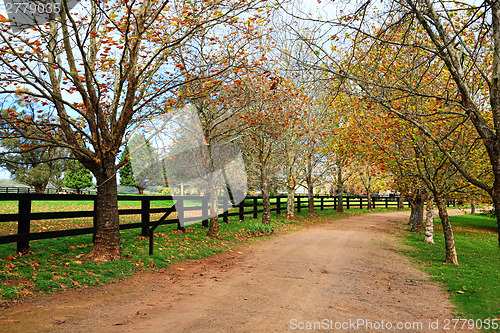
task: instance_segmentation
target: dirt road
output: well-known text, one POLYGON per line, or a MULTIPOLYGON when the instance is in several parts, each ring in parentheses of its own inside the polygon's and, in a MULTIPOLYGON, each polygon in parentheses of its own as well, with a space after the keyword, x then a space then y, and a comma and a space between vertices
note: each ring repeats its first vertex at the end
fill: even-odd
POLYGON ((159 273, 142 273, 133 278, 114 285, 62 292, 36 300, 25 306, 2 310, 0 321, 0 331, 19 332, 37 331, 94 332, 257 332, 322 331, 389 332, 442 332, 445 319, 452 318, 452 305, 440 287, 429 282, 428 277, 412 265, 406 257, 393 250, 400 246, 384 231, 403 226, 402 220, 408 217, 408 212, 356 216, 308 228, 204 260, 187 262, 159 273), (439 325, 439 329, 429 329, 429 322, 439 325))

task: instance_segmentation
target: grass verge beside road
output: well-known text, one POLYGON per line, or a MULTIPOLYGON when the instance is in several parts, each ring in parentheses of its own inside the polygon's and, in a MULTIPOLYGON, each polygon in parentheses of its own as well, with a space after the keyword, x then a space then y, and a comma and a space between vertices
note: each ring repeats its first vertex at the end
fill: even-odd
MULTIPOLYGON (((348 209, 341 215, 330 209, 322 211, 316 210, 316 216, 310 216, 305 212, 298 213, 295 221, 287 221, 284 216, 273 215, 271 226, 261 224, 259 219, 247 219, 239 222, 235 217, 227 224, 221 223, 219 239, 207 237, 206 230, 199 224, 191 225, 184 233, 176 230, 176 225, 159 226, 155 235, 154 255, 148 256, 148 239, 140 235, 140 229, 121 231, 123 260, 112 262, 91 262, 83 260, 82 256, 92 249, 91 235, 87 235, 35 241, 30 242, 31 253, 23 256, 15 255, 15 244, 0 244, 0 301, 10 301, 41 293, 48 293, 59 290, 111 283, 132 275, 139 270, 154 270, 168 267, 173 264, 190 259, 199 259, 243 245, 274 233, 281 233, 302 228, 307 225, 347 217, 351 215, 368 213, 367 209, 348 209)), ((64 227, 73 228, 71 220, 64 220, 64 227)), ((376 208, 372 212, 392 211, 396 209, 384 209, 376 208)))
POLYGON ((402 233, 404 243, 410 247, 401 251, 412 257, 424 271, 430 274, 434 280, 442 284, 449 293, 452 301, 456 306, 458 316, 469 319, 497 319, 500 326, 500 252, 497 240, 496 221, 484 215, 462 215, 450 217, 454 233, 459 265, 444 264, 445 254, 445 245, 440 220, 436 219, 434 223, 434 245, 423 242, 424 237, 422 233, 402 233))

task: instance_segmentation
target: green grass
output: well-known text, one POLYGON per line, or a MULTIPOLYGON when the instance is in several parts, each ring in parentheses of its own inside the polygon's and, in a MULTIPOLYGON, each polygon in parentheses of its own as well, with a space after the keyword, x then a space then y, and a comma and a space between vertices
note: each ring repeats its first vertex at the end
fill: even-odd
POLYGON ((449 293, 452 301, 456 305, 457 311, 456 316, 469 319, 478 319, 497 318, 500 325, 500 251, 498 246, 496 228, 496 220, 480 215, 463 215, 450 217, 454 233, 459 265, 444 264, 445 254, 445 247, 440 220, 436 219, 434 225, 434 245, 423 243, 423 235, 419 233, 404 233, 403 242, 410 246, 410 250, 402 250, 415 260, 423 270, 430 274, 434 280, 440 282, 449 293))
MULTIPOLYGON (((47 212, 68 211, 91 210, 93 209, 93 203, 91 200, 87 201, 81 200, 83 201, 32 201, 32 212, 47 212)), ((18 213, 17 201, 0 201, 0 214, 11 213, 18 213)), ((119 201, 118 204, 120 209, 130 208, 131 209, 141 207, 141 201, 119 201)), ((173 200, 151 200, 151 207, 154 208, 169 206, 173 204, 173 200)), ((192 205, 200 205, 200 202, 190 201, 186 201, 192 205)))
MULTIPOLYGON (((13 300, 40 293, 48 293, 59 290, 111 283, 132 275, 139 270, 154 270, 168 267, 172 264, 191 259, 196 259, 210 256, 216 253, 229 250, 247 243, 266 238, 271 234, 277 234, 299 229, 307 225, 369 212, 365 209, 350 209, 341 215, 330 209, 322 211, 317 210, 315 216, 310 216, 304 211, 298 214, 295 220, 289 221, 283 216, 272 215, 272 225, 262 225, 259 219, 251 219, 247 214, 244 221, 240 221, 235 217, 231 217, 228 224, 221 222, 219 239, 207 237, 206 230, 199 224, 190 225, 184 233, 176 230, 176 225, 168 225, 157 227, 155 235, 154 255, 148 256, 149 245, 148 239, 140 235, 140 229, 121 231, 123 260, 99 263, 86 261, 81 257, 92 249, 91 235, 87 235, 35 241, 30 242, 31 253, 21 256, 14 254, 17 246, 13 243, 0 245, 0 301, 13 300)), ((73 220, 59 220, 58 229, 80 227, 80 223, 73 220)), ((381 212, 389 210, 378 208, 372 212, 381 212)), ((79 203, 70 202, 73 210, 79 203)), ((127 217, 138 221, 140 217, 127 217)), ((59 209, 65 209, 65 205, 60 205, 59 209)))

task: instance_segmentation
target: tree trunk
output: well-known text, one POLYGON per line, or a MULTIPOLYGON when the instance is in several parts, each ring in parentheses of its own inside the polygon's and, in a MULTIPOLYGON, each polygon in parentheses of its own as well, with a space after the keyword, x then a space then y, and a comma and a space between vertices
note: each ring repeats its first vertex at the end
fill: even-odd
POLYGON ((425 204, 424 200, 420 194, 414 199, 415 207, 415 213, 412 225, 411 231, 414 232, 422 232, 423 230, 424 205, 425 204))
POLYGON ((471 202, 471 213, 469 214, 475 214, 476 212, 476 202, 475 197, 472 197, 471 202))
POLYGON ((288 193, 287 204, 287 219, 291 220, 295 218, 295 201, 294 203, 296 184, 294 176, 294 171, 293 167, 294 161, 293 151, 290 149, 288 149, 287 154, 287 163, 286 167, 287 169, 287 189, 288 193))
POLYGON ((137 186, 139 187, 137 187, 138 193, 139 195, 143 195, 144 193, 144 188, 142 187, 137 186))
POLYGON ((210 212, 211 217, 210 219, 209 228, 206 234, 211 237, 218 238, 219 236, 219 231, 218 208, 218 200, 217 189, 213 178, 213 174, 208 174, 209 188, 210 212))
POLYGON ((294 183, 289 181, 288 186, 287 206, 287 219, 291 220, 296 218, 295 217, 295 188, 294 183))
POLYGON ((315 214, 314 205, 314 187, 311 175, 307 177, 308 195, 308 211, 309 215, 313 215, 315 214))
POLYGON ((105 161, 103 166, 104 172, 95 174, 97 182, 97 197, 95 203, 95 217, 96 225, 94 245, 90 253, 87 255, 88 259, 98 261, 112 261, 122 259, 119 226, 119 217, 117 199, 117 186, 115 160, 114 155, 105 161))
POLYGON ((35 193, 39 194, 43 194, 45 191, 46 185, 34 185, 35 191, 35 193))
POLYGON ((270 224, 271 220, 271 211, 269 195, 268 182, 265 162, 265 158, 260 153, 260 174, 262 198, 263 202, 263 206, 262 223, 265 224, 270 224))
POLYGON ((446 263, 450 263, 454 265, 458 265, 458 262, 453 233, 452 227, 448 216, 445 202, 439 195, 435 195, 435 200, 439 211, 439 215, 441 220, 445 240, 446 252, 446 263))
POLYGON ((498 228, 497 231, 499 248, 500 246, 500 176, 499 178, 499 182, 495 181, 494 183, 494 187, 491 193, 491 198, 492 196, 495 211, 495 215, 497 219, 497 224, 498 228))
POLYGON ((433 235, 434 210, 433 209, 433 198, 429 197, 427 202, 426 211, 425 237, 424 242, 434 244, 433 235))
POLYGON ((306 179, 308 194, 308 214, 310 215, 314 215, 314 184, 312 172, 313 171, 312 162, 312 150, 309 150, 307 157, 306 179))
POLYGON ((343 203, 343 190, 341 190, 341 191, 337 193, 337 211, 338 213, 342 213, 344 212, 343 203))
POLYGON ((342 166, 338 166, 337 171, 337 211, 338 213, 342 213, 344 212, 343 205, 343 195, 344 189, 342 175, 342 166))
POLYGON ((367 204, 367 208, 370 212, 372 209, 372 195, 370 190, 367 190, 367 198, 368 202, 367 204))
POLYGON ((410 215, 409 222, 408 220, 408 225, 413 225, 415 217, 416 210, 415 205, 415 200, 412 198, 408 198, 408 201, 410 205, 411 210, 410 215))
POLYGON ((80 188, 76 188, 76 194, 81 194, 81 189, 80 188))

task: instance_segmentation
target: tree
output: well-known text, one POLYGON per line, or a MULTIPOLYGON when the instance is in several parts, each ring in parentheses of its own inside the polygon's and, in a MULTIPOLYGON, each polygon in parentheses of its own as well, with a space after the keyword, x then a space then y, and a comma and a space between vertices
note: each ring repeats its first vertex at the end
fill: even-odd
POLYGON ((249 127, 245 136, 241 138, 242 145, 245 149, 245 155, 247 164, 250 170, 255 170, 258 179, 256 182, 262 196, 263 205, 262 224, 270 224, 271 220, 269 175, 271 166, 276 159, 280 160, 276 152, 280 129, 283 125, 283 117, 280 106, 281 95, 270 89, 272 82, 268 75, 248 75, 243 82, 245 83, 242 93, 246 93, 250 101, 241 116, 242 120, 249 127))
POLYGON ((44 193, 47 185, 51 182, 57 183, 62 174, 65 163, 64 159, 68 156, 62 148, 36 148, 36 142, 32 140, 20 138, 5 138, 1 140, 2 147, 6 150, 1 155, 0 165, 7 169, 15 180, 26 185, 34 187, 36 193, 44 193))
MULTIPOLYGON (((285 174, 282 169, 283 164, 287 163, 291 154, 297 151, 286 151, 286 136, 290 128, 299 117, 300 108, 290 108, 288 103, 299 96, 303 96, 291 82, 274 74, 267 72, 247 76, 243 81, 245 88, 241 90, 248 95, 249 102, 241 116, 248 129, 241 141, 246 150, 246 158, 251 170, 256 169, 258 187, 261 191, 263 202, 263 212, 262 223, 270 224, 271 215, 270 200, 270 187, 269 174, 285 174)), ((289 199, 292 203, 291 208, 294 212, 293 199, 289 199)), ((287 218, 293 217, 287 210, 287 218)), ((296 188, 295 187, 293 187, 292 195, 296 188)), ((291 182, 285 181, 287 185, 291 182)))
MULTIPOLYGON (((2 136, 18 136, 38 141, 40 146, 57 146, 69 149, 75 158, 91 171, 97 182, 95 245, 87 258, 94 260, 113 260, 121 258, 121 252, 117 198, 116 172, 124 163, 115 161, 130 132, 144 120, 165 112, 172 104, 179 87, 186 83, 186 67, 175 61, 177 53, 190 49, 189 41, 196 36, 212 34, 216 43, 246 23, 237 15, 245 14, 247 26, 260 20, 259 10, 266 14, 267 2, 254 0, 230 1, 205 0, 185 1, 149 0, 138 2, 112 0, 80 2, 81 9, 71 11, 63 0, 59 17, 51 13, 47 24, 35 26, 16 35, 12 34, 8 25, 2 25, 0 33, 0 94, 7 96, 16 94, 23 101, 38 106, 31 111, 24 109, 21 116, 6 114, 0 120, 3 131, 2 136), (213 29, 224 26, 218 32, 213 29)), ((228 53, 228 59, 209 75, 216 76, 232 67, 239 54, 228 53)), ((198 78, 190 76, 188 83, 198 78)))
MULTIPOLYGON (((138 187, 134 179, 134 177, 131 163, 129 161, 121 167, 119 171, 120 177, 120 185, 125 186, 129 186, 138 188, 137 189, 139 194, 143 194, 143 192, 144 188, 140 187, 138 187)), ((127 148, 126 147, 124 151, 122 154, 121 159, 124 160, 128 160, 130 159, 130 155, 127 148)))
MULTIPOLYGON (((331 29, 330 39, 334 46, 307 41, 318 55, 315 67, 328 71, 340 80, 348 80, 357 86, 353 93, 364 96, 383 106, 389 114, 397 115, 413 126, 430 139, 468 181, 487 192, 493 200, 496 212, 500 212, 500 107, 500 4, 496 1, 486 1, 479 3, 402 0, 389 2, 381 6, 366 2, 342 13, 340 17, 326 23, 331 29), (435 124, 428 119, 440 115, 442 120, 471 124, 487 153, 490 171, 494 180, 485 182, 473 169, 464 168, 462 157, 449 149, 448 133, 433 131, 435 124), (439 105, 435 108, 426 110, 400 107, 407 102, 417 98, 436 101, 439 105), (342 47, 342 54, 333 52, 342 41, 350 43, 349 51, 345 52, 346 46, 342 47), (339 31, 344 33, 345 39, 341 38, 339 31)), ((500 247, 500 217, 498 225, 500 247)))
POLYGON ((137 188, 139 194, 142 195, 145 188, 156 186, 161 186, 165 185, 166 181, 163 168, 156 151, 152 148, 150 143, 146 141, 142 135, 136 135, 130 139, 121 156, 121 161, 126 163, 119 169, 120 179, 120 184, 124 186, 131 186, 137 188), (149 161, 146 165, 144 161, 149 161), (133 152, 129 152, 131 148, 133 152), (131 162, 131 154, 133 158, 131 162))
MULTIPOLYGON (((386 165, 386 169, 391 170, 397 177, 399 183, 407 185, 406 194, 412 206, 410 221, 412 225, 412 231, 419 232, 423 230, 424 202, 428 192, 435 199, 438 208, 445 239, 447 263, 458 264, 452 227, 447 213, 445 200, 455 192, 467 187, 463 178, 449 161, 448 157, 435 147, 434 143, 425 136, 418 135, 417 130, 401 119, 395 117, 387 119, 379 113, 369 109, 366 101, 362 100, 358 102, 366 111, 356 113, 357 128, 365 131, 365 135, 371 138, 371 144, 378 146, 378 158, 386 165)), ((442 131, 448 133, 449 149, 462 156, 463 160, 462 165, 470 170, 475 169, 471 164, 476 163, 476 157, 482 153, 477 140, 474 140, 475 133, 469 126, 463 125, 456 128, 453 122, 445 122, 434 128, 435 132, 442 131), (452 126, 454 131, 449 131, 452 126)), ((432 119, 436 124, 439 119, 432 119)), ((432 207, 432 201, 427 203, 432 207)))
POLYGON ((364 162, 358 163, 357 170, 358 168, 358 176, 363 186, 366 193, 367 199, 367 209, 371 211, 372 209, 372 202, 373 186, 374 170, 374 166, 369 163, 370 162, 364 162))
POLYGON ((68 164, 68 168, 65 170, 64 177, 64 186, 75 189, 77 194, 81 194, 81 189, 89 187, 93 185, 92 176, 89 170, 84 167, 80 162, 76 161, 72 161, 68 164))
POLYGON ((333 169, 333 176, 332 187, 334 187, 333 193, 337 196, 337 212, 344 213, 343 197, 346 189, 346 183, 355 175, 355 170, 352 166, 354 158, 352 151, 352 147, 356 140, 350 134, 350 127, 352 123, 346 118, 347 113, 345 106, 345 95, 332 100, 330 104, 329 115, 330 124, 331 128, 324 150, 330 153, 331 164, 333 169))
POLYGON ((299 155, 304 160, 299 163, 299 181, 308 192, 308 214, 314 214, 314 202, 315 188, 323 184, 326 177, 330 176, 333 161, 329 158, 330 154, 325 151, 328 140, 328 133, 331 127, 330 123, 332 115, 328 112, 330 108, 331 98, 328 94, 321 77, 316 77, 312 75, 308 75, 308 79, 313 82, 309 84, 308 95, 309 104, 305 106, 306 111, 305 115, 302 119, 303 134, 299 141, 299 155))
MULTIPOLYGON (((187 104, 183 116, 184 120, 175 139, 174 150, 185 152, 180 154, 174 154, 171 164, 174 168, 174 180, 182 184, 185 178, 184 170, 189 169, 190 178, 196 181, 195 186, 208 195, 210 216, 207 234, 212 237, 219 237, 219 191, 224 191, 230 199, 232 205, 236 204, 236 198, 246 196, 246 179, 244 187, 237 196, 233 192, 225 169, 239 154, 239 148, 230 142, 244 131, 245 127, 238 117, 246 103, 246 97, 238 96, 235 92, 237 85, 227 78, 234 78, 234 72, 230 72, 216 80, 212 80, 205 74, 209 70, 207 66, 199 75, 200 80, 195 83, 186 85, 183 102, 187 104), (182 155, 188 155, 187 159, 182 155)), ((206 59, 202 52, 199 56, 201 61, 206 59)))

